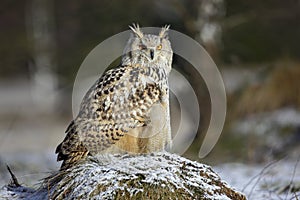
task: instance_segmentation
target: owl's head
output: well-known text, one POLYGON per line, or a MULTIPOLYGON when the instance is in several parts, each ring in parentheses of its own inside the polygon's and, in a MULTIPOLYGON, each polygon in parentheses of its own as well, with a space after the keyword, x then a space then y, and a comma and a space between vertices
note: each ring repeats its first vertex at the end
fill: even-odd
POLYGON ((134 25, 129 28, 133 31, 130 37, 124 50, 124 56, 122 60, 123 64, 139 64, 143 65, 148 64, 155 67, 155 66, 166 67, 168 72, 171 70, 171 66, 173 53, 170 42, 168 38, 168 32, 169 26, 163 27, 157 35, 148 34, 144 34, 140 29, 138 25, 134 25))

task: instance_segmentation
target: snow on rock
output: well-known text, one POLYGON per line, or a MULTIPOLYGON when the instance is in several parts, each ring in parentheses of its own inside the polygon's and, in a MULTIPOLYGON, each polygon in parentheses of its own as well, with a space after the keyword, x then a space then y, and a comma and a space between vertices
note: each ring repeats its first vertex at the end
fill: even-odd
POLYGON ((242 199, 246 199, 246 197, 232 188, 217 175, 209 166, 189 160, 174 154, 165 152, 148 155, 110 155, 95 157, 90 157, 72 168, 54 173, 45 179, 39 189, 35 190, 21 186, 7 185, 0 190, 0 198, 7 199, 85 199, 183 199, 221 199, 219 200, 233 199, 237 200, 242 199))

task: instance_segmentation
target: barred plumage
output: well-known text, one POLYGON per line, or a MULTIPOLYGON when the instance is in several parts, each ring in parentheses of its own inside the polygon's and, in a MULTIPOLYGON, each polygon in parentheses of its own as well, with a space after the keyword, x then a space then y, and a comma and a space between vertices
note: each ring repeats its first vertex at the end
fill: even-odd
POLYGON ((66 131, 67 135, 61 144, 59 144, 56 150, 58 154, 57 161, 63 160, 62 168, 70 167, 78 161, 85 158, 88 154, 95 155, 99 153, 121 153, 125 152, 138 153, 148 153, 163 150, 165 146, 171 143, 171 138, 169 112, 169 100, 168 75, 171 69, 172 57, 172 50, 167 35, 168 27, 163 28, 158 36, 154 35, 144 35, 137 25, 132 28, 133 33, 125 47, 124 54, 121 65, 104 73, 89 90, 85 96, 81 104, 79 114, 71 123, 66 131))

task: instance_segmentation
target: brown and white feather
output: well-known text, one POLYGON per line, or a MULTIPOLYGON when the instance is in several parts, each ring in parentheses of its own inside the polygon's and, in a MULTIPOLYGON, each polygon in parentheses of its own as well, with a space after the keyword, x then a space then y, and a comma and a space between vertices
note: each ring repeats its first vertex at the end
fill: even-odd
MULTIPOLYGON (((78 116, 72 121, 66 131, 66 136, 62 143, 59 144, 56 150, 58 161, 63 160, 62 169, 67 168, 73 165, 77 162, 83 159, 89 154, 94 155, 100 153, 119 153, 123 152, 140 153, 147 153, 164 149, 167 143, 170 143, 169 106, 169 102, 168 75, 171 69, 172 55, 172 50, 168 49, 165 57, 163 53, 157 52, 158 56, 154 59, 151 54, 152 60, 140 53, 136 52, 128 51, 124 56, 121 65, 104 73, 89 90, 83 99, 78 116), (160 113, 154 113, 162 117, 163 125, 157 125, 151 118, 153 110, 160 113), (151 109, 157 105, 162 109, 151 109), (160 130, 156 126, 162 126, 160 130), (153 133, 154 130, 159 132, 153 133)), ((164 33, 160 36, 148 35, 143 35, 138 26, 134 26, 134 35, 130 38, 127 46, 125 49, 138 42, 134 40, 145 40, 144 43, 148 44, 152 47, 150 43, 154 41, 154 46, 161 45, 161 40, 168 40, 160 37, 166 37, 167 27, 163 28, 164 33)), ((136 47, 131 49, 135 51, 136 47)))

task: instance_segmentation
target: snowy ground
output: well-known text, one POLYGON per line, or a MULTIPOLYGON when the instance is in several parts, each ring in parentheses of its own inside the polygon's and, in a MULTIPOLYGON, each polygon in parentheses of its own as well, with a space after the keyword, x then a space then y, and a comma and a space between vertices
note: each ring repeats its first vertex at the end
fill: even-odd
MULTIPOLYGON (((267 200, 295 199, 299 199, 300 195, 299 189, 300 187, 300 165, 297 161, 285 160, 280 160, 275 162, 272 162, 266 165, 250 165, 239 163, 228 163, 213 167, 214 170, 230 185, 246 194, 247 198, 251 200, 262 200, 269 199, 267 200), (298 190, 298 192, 292 192, 293 188, 298 190), (292 185, 292 188, 287 187, 292 185)), ((2 157, 5 163, 1 163, 0 172, 0 187, 9 182, 10 177, 4 165, 5 164, 9 164, 19 180, 19 182, 31 187, 37 187, 40 180, 50 172, 58 169, 59 165, 55 160, 55 156, 53 152, 44 153, 29 154, 10 155, 2 157)))
MULTIPOLYGON (((28 84, 9 85, 16 88, 7 89, 6 84, 0 85, 0 148, 0 187, 8 183, 10 178, 5 166, 8 164, 18 178, 20 182, 32 187, 37 187, 39 180, 48 175, 48 173, 59 168, 54 151, 58 143, 63 139, 65 129, 69 123, 68 119, 49 118, 42 116, 36 115, 30 93, 28 84)), ((290 184, 299 191, 300 185, 300 164, 297 163, 297 158, 282 160, 264 165, 250 165, 238 163, 231 163, 214 166, 213 169, 226 181, 232 186, 245 193, 250 200, 267 199, 300 199, 300 193, 294 193, 287 188, 290 184)))
POLYGON ((247 198, 251 200, 266 200, 279 199, 277 200, 285 199, 300 199, 300 164, 298 161, 294 161, 283 159, 284 160, 275 161, 265 165, 249 165, 238 163, 230 163, 221 165, 214 168, 219 175, 224 179, 231 185, 240 191, 246 194, 247 198), (298 192, 293 192, 294 188, 298 190, 298 192))

